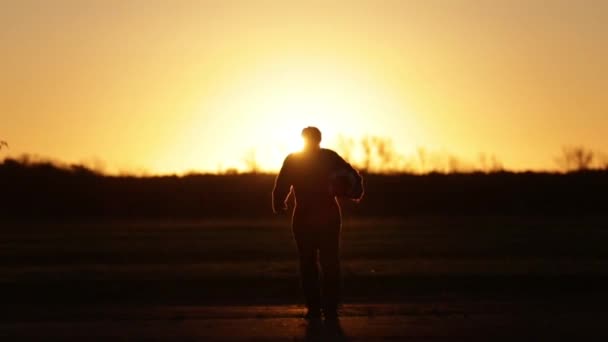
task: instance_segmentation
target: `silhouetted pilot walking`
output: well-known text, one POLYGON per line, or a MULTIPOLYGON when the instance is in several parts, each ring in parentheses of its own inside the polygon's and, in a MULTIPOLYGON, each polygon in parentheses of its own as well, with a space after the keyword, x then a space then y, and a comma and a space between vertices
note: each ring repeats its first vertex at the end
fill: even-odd
POLYGON ((357 171, 334 151, 320 147, 321 133, 316 127, 306 127, 301 131, 305 146, 302 152, 288 154, 276 179, 273 194, 273 211, 277 213, 287 211, 286 200, 291 190, 295 194, 296 204, 292 219, 292 227, 299 254, 301 279, 308 309, 306 319, 320 318, 322 308, 325 319, 336 319, 340 295, 340 283, 339 242, 341 226, 341 211, 335 196, 348 197, 357 201, 363 196, 363 188, 361 178, 357 171), (318 258, 322 269, 320 278, 318 258))

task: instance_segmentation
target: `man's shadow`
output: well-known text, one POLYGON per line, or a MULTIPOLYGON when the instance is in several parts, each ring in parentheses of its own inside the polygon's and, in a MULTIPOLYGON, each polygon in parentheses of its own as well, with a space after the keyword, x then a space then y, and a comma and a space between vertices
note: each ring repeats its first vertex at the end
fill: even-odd
POLYGON ((345 335, 340 323, 339 319, 324 321, 319 319, 315 319, 307 322, 306 330, 305 335, 305 341, 309 342, 330 341, 347 341, 347 337, 345 335))

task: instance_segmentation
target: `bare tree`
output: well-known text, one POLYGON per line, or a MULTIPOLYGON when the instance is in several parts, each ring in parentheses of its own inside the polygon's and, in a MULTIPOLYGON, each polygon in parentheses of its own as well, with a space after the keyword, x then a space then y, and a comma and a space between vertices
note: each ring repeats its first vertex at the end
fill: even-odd
POLYGON ((354 153, 355 144, 353 139, 345 136, 339 135, 338 138, 337 146, 340 153, 346 161, 352 162, 352 158, 354 153))
POLYGON ((9 147, 7 142, 3 140, 0 140, 0 151, 3 147, 7 148, 9 147))
POLYGON ((379 169, 391 170, 393 165, 397 162, 398 158, 397 154, 394 149, 392 141, 388 138, 374 137, 372 141, 375 146, 376 153, 378 157, 381 164, 379 167, 379 169))
POLYGON ((380 164, 378 168, 381 172, 389 172, 412 170, 405 156, 398 153, 393 143, 392 139, 384 137, 378 137, 375 139, 376 153, 380 164))
POLYGON ((421 147, 417 148, 417 155, 420 167, 420 172, 422 173, 426 172, 427 162, 428 157, 426 149, 422 148, 424 147, 421 147))
POLYGON ((363 164, 365 172, 369 172, 371 166, 372 160, 373 145, 372 138, 367 136, 363 138, 362 137, 361 144, 362 146, 364 159, 363 160, 363 164))
POLYGON ((361 139, 361 145, 363 153, 363 168, 368 172, 372 171, 377 172, 389 172, 394 171, 403 160, 404 158, 397 153, 395 149, 392 141, 390 138, 374 136, 366 136, 361 139))
POLYGON ((502 164, 497 158, 494 154, 493 154, 488 157, 484 152, 480 153, 478 157, 480 166, 480 170, 483 172, 496 172, 504 170, 504 168, 502 164))
POLYGON ((390 173, 395 172, 443 172, 447 173, 454 172, 458 173, 475 171, 492 172, 504 171, 504 167, 494 154, 479 153, 477 162, 469 162, 444 151, 429 151, 422 147, 418 147, 414 155, 410 156, 400 154, 395 147, 392 138, 372 135, 362 136, 359 140, 343 136, 338 136, 337 149, 343 157, 351 162, 350 158, 357 157, 360 169, 366 172, 390 173), (362 154, 356 156, 354 152, 362 154))
POLYGON ((604 153, 599 153, 598 156, 598 163, 600 168, 604 170, 608 170, 608 154, 604 153))
POLYGON ((251 149, 249 150, 248 150, 243 159, 244 163, 245 163, 246 171, 252 173, 257 173, 260 171, 260 167, 258 162, 257 159, 255 149, 251 149))
POLYGON ((493 154, 490 158, 489 171, 491 172, 495 172, 504 171, 504 167, 502 163, 502 162, 499 161, 497 157, 493 154))
POLYGON ((463 172, 465 171, 465 167, 463 165, 462 161, 458 158, 454 156, 450 155, 449 157, 448 155, 448 172, 451 173, 456 173, 463 172))
POLYGON ((555 159, 556 163, 565 171, 583 171, 592 168, 595 158, 595 153, 591 150, 582 146, 566 146, 562 148, 562 155, 555 159))
POLYGON ((488 170, 487 161, 487 157, 485 153, 481 152, 478 156, 478 160, 480 169, 482 172, 487 172, 488 170))

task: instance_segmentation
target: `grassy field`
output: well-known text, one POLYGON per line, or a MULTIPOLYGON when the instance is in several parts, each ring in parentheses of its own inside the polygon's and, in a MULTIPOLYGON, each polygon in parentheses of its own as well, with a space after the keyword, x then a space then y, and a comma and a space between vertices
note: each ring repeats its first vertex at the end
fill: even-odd
MULTIPOLYGON (((296 253, 287 218, 271 221, 159 221, 40 223, 0 222, 0 298, 3 303, 16 305, 153 304, 164 305, 301 303, 297 273, 296 253)), ((608 280, 608 228, 606 217, 562 218, 472 217, 415 217, 396 221, 386 220, 346 221, 343 227, 342 248, 345 302, 401 302, 427 296, 532 299, 542 297, 565 297, 583 292, 605 296, 608 280)))

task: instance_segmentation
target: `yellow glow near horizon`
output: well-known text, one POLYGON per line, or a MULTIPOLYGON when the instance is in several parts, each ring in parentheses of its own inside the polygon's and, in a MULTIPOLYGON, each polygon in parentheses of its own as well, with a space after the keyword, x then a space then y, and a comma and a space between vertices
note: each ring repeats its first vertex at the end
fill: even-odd
MULTIPOLYGON (((427 0, 397 1, 287 1, 283 0, 177 1, 76 1, 58 0, 54 1, 5 1, 0 3, 0 139, 8 141, 10 149, 0 149, 0 158, 32 154, 64 162, 104 165, 107 172, 183 173, 190 171, 214 172, 230 169, 245 170, 254 158, 261 171, 277 171, 285 155, 299 147, 301 128, 311 125, 321 128, 324 147, 335 148, 338 135, 359 139, 367 135, 391 138, 398 153, 415 159, 419 147, 444 156, 453 155, 475 164, 480 154, 493 155, 509 170, 556 169, 555 159, 564 145, 581 145, 608 154, 608 84, 608 1, 548 1, 427 0)), ((421 166, 406 160, 400 165, 421 166)))
POLYGON ((245 159, 254 157, 261 171, 276 171, 287 154, 302 149, 300 133, 304 127, 315 126, 321 129, 323 136, 322 146, 333 147, 338 136, 359 136, 363 132, 373 132, 383 121, 374 122, 382 116, 375 114, 379 109, 397 106, 398 99, 390 97, 391 91, 382 88, 379 83, 359 70, 352 69, 331 60, 317 62, 301 57, 286 57, 277 61, 252 67, 250 72, 238 73, 230 84, 206 99, 204 103, 185 125, 181 139, 165 147, 163 153, 156 153, 159 163, 156 169, 166 165, 188 169, 188 165, 197 165, 204 156, 197 153, 189 153, 188 150, 197 149, 195 144, 184 143, 184 140, 194 142, 201 140, 201 132, 207 131, 220 135, 224 132, 230 132, 234 139, 224 139, 220 153, 230 155, 233 163, 225 165, 218 165, 219 170, 233 168, 242 170, 247 168, 245 159))

